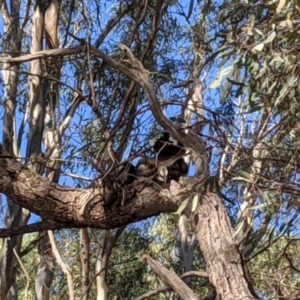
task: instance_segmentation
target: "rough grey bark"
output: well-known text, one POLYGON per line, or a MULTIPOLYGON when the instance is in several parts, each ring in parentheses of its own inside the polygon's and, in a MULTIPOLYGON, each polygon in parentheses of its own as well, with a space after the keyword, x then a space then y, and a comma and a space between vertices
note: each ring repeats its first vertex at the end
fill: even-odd
MULTIPOLYGON (((105 229, 111 229, 147 218, 165 212, 169 212, 176 211, 181 202, 186 198, 186 194, 181 191, 176 182, 175 188, 171 188, 172 192, 168 189, 163 189, 142 178, 136 181, 128 191, 123 206, 116 200, 111 206, 107 206, 104 201, 104 192, 102 188, 78 189, 59 185, 51 181, 36 174, 12 158, 6 157, 8 155, 3 155, 2 147, 0 144, 0 188, 3 193, 10 197, 14 197, 15 203, 19 204, 39 215, 45 220, 44 225, 39 227, 49 229, 67 227, 91 227, 105 229)), ((195 179, 189 179, 186 185, 186 193, 188 193, 192 190, 195 183, 195 179)), ((26 228, 31 232, 38 230, 36 225, 31 225, 26 228)), ((0 237, 10 233, 12 236, 11 231, 3 229, 0 232, 0 237)), ((16 228, 13 234, 20 234, 23 228, 16 228)))
MULTIPOLYGON (((196 133, 201 132, 202 126, 200 122, 203 120, 204 111, 203 107, 202 84, 196 81, 194 85, 190 92, 189 91, 187 95, 186 104, 182 110, 182 114, 184 117, 186 127, 192 129, 186 129, 185 131, 187 134, 190 130, 196 133), (192 126, 195 122, 196 126, 192 126)), ((181 251, 183 258, 184 268, 183 272, 192 271, 193 267, 193 253, 197 242, 195 234, 190 229, 190 222, 184 211, 179 220, 179 231, 180 237, 181 251)), ((199 73, 198 68, 200 61, 197 54, 194 63, 194 72, 195 78, 199 78, 199 73)), ((205 179, 206 174, 204 174, 206 169, 198 168, 196 171, 197 175, 205 179)), ((187 277, 182 280, 189 286, 191 285, 191 277, 187 277)), ((189 155, 188 159, 189 163, 192 159, 192 155, 189 155)))
POLYGON ((234 233, 232 228, 222 199, 217 194, 211 193, 207 193, 202 199, 202 203, 193 217, 193 228, 196 235, 205 260, 210 281, 216 289, 217 295, 224 300, 237 300, 258 299, 251 292, 245 277, 240 251, 234 237, 234 233))

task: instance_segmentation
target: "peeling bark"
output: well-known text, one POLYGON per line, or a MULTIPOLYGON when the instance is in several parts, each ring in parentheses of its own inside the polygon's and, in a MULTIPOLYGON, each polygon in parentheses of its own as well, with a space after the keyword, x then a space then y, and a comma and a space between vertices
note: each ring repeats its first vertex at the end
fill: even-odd
MULTIPOLYGON (((196 244, 196 240, 195 236, 193 232, 190 232, 188 224, 188 220, 185 214, 180 215, 179 225, 179 229, 181 246, 181 250, 184 264, 183 273, 185 273, 189 271, 192 271, 193 267, 193 252, 195 248, 196 244)), ((191 277, 187 277, 182 280, 187 284, 187 286, 191 287, 191 277)))
POLYGON ((257 299, 256 295, 252 295, 250 291, 245 277, 239 249, 237 244, 233 236, 233 231, 223 203, 220 197, 213 193, 209 193, 203 197, 203 201, 194 217, 192 224, 205 260, 210 281, 216 289, 217 295, 223 300, 238 300, 257 299))

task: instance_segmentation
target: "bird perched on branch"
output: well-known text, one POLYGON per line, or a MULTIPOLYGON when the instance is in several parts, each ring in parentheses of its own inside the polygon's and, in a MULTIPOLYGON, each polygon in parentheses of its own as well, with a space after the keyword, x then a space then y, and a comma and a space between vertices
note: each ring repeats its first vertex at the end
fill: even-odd
POLYGON ((152 147, 157 156, 159 160, 164 160, 175 156, 181 153, 183 154, 185 153, 185 149, 184 149, 182 144, 172 137, 167 131, 164 131, 149 141, 150 146, 152 147))
POLYGON ((186 176, 188 173, 189 165, 185 161, 183 157, 186 152, 182 144, 175 139, 166 131, 164 131, 156 137, 150 140, 149 143, 155 153, 155 158, 142 158, 138 163, 136 167, 137 176, 146 176, 144 177, 154 176, 154 179, 161 182, 165 182, 169 180, 178 180, 182 176, 186 176))

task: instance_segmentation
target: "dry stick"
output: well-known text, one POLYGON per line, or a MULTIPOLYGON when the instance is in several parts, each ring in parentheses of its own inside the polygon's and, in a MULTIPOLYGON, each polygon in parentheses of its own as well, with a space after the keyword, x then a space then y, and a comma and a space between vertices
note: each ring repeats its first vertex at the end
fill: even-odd
POLYGON ((145 253, 143 251, 140 255, 153 270, 161 279, 165 282, 179 295, 181 299, 185 300, 198 300, 198 299, 190 288, 172 271, 169 270, 145 253))
POLYGON ((29 299, 28 296, 28 291, 31 279, 30 281, 30 279, 25 267, 22 262, 15 248, 17 247, 14 247, 13 250, 15 256, 18 262, 26 277, 26 282, 25 295, 25 299, 29 299))
POLYGON ((47 232, 48 232, 49 239, 52 249, 53 253, 58 264, 65 275, 66 275, 68 284, 69 295, 69 299, 71 300, 75 300, 73 285, 72 277, 71 272, 68 266, 64 263, 56 246, 56 244, 54 238, 53 231, 48 230, 47 232))
MULTIPOLYGON (((32 54, 28 54, 21 56, 13 58, 5 57, 1 57, 0 60, 1 63, 11 63, 11 64, 27 62, 38 59, 45 59, 49 57, 64 56, 68 56, 83 53, 86 49, 85 45, 81 45, 73 48, 69 48, 61 49, 62 48, 57 49, 45 50, 38 51, 32 54)), ((5 69, 9 69, 7 68, 2 68, 5 69)))
MULTIPOLYGON (((166 292, 172 290, 172 288, 168 286, 162 288, 160 288, 146 293, 137 298, 136 300, 142 300, 147 299, 154 296, 158 295, 158 294, 166 292)), ((205 278, 209 278, 208 274, 206 272, 194 271, 190 271, 185 273, 180 276, 181 279, 194 276, 197 277, 205 278)))

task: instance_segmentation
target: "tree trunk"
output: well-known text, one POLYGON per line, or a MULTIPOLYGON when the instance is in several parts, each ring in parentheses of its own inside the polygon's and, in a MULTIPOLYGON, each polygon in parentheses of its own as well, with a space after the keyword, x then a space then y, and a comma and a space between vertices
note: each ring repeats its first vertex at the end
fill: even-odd
POLYGON ((96 270, 95 270, 97 275, 96 280, 97 294, 96 299, 99 300, 105 300, 107 299, 108 289, 106 282, 106 275, 107 259, 104 258, 106 254, 108 241, 110 236, 110 231, 105 230, 101 230, 101 238, 99 242, 99 251, 96 262, 96 270))
MULTIPOLYGON (((2 66, 2 72, 5 88, 4 103, 5 101, 4 110, 3 144, 6 150, 10 153, 19 156, 16 137, 15 122, 16 100, 18 80, 19 80, 19 64, 12 65, 4 63, 2 66)), ((0 256, 0 299, 16 299, 17 292, 14 283, 17 268, 15 268, 16 260, 13 251, 14 247, 18 254, 19 252, 22 240, 22 235, 12 238, 3 240, 0 256)), ((21 50, 21 36, 19 19, 20 5, 20 1, 11 1, 10 12, 5 1, 0 6, 4 25, 5 38, 3 44, 3 52, 9 57, 15 57, 21 50)), ((26 224, 30 214, 28 211, 13 203, 11 199, 7 198, 7 209, 5 217, 5 227, 10 228, 26 224)))
POLYGON ((41 233, 44 235, 40 240, 38 245, 39 259, 40 259, 38 267, 38 272, 35 285, 35 300, 40 299, 45 300, 50 298, 50 290, 51 286, 54 276, 54 258, 49 240, 48 235, 45 238, 45 232, 41 233))
POLYGON ((90 240, 88 230, 89 229, 85 228, 80 231, 80 252, 82 271, 81 270, 82 277, 81 281, 82 285, 82 289, 83 293, 82 300, 88 300, 89 298, 89 288, 90 280, 89 276, 90 272, 90 240))
MULTIPOLYGON (((192 271, 193 267, 193 254, 196 244, 196 239, 194 233, 190 232, 187 216, 183 213, 180 217, 179 224, 179 231, 180 235, 181 249, 183 260, 184 265, 183 272, 184 273, 191 271, 192 271)), ((187 284, 187 286, 191 287, 191 277, 187 277, 182 280, 187 284)))
POLYGON ((245 277, 240 252, 233 236, 234 234, 222 200, 217 194, 211 193, 207 193, 202 199, 202 204, 198 206, 197 213, 193 215, 192 225, 203 254, 205 260, 210 281, 216 289, 219 299, 226 300, 238 300, 257 299, 250 291, 247 281, 245 277))
MULTIPOLYGON (((31 74, 28 78, 29 92, 30 114, 30 127, 29 138, 27 146, 27 152, 28 164, 31 169, 36 172, 38 171, 37 165, 33 162, 41 153, 41 145, 43 136, 43 132, 45 115, 45 102, 43 98, 42 91, 42 80, 41 82, 42 71, 41 60, 32 60, 30 70, 31 74)), ((30 53, 33 54, 37 52, 42 50, 43 33, 44 23, 44 8, 45 4, 41 1, 37 0, 32 18, 33 22, 32 27, 32 37, 30 53)))
MULTIPOLYGON (((42 84, 40 76, 42 76, 42 68, 40 60, 33 60, 31 63, 31 76, 29 76, 29 82, 30 92, 29 96, 30 106, 30 117, 31 121, 29 138, 27 150, 27 157, 30 159, 28 164, 31 169, 39 174, 40 169, 38 165, 34 163, 34 160, 41 155, 41 148, 43 136, 44 123, 45 117, 46 99, 44 99, 42 91, 42 84)), ((38 252, 39 250, 39 257, 38 274, 35 286, 35 299, 45 300, 50 298, 50 289, 54 275, 53 273, 54 261, 52 253, 51 245, 47 234, 42 233, 42 237, 39 243, 38 252)), ((34 10, 33 17, 31 51, 32 54, 43 49, 42 42, 43 44, 44 20, 46 3, 42 0, 37 0, 34 10)))

